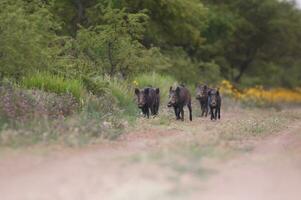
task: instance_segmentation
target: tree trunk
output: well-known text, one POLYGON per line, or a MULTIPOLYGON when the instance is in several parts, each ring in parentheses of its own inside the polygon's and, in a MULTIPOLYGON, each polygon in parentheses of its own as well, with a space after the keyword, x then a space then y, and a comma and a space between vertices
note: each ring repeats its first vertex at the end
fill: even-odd
POLYGON ((239 83, 242 77, 253 61, 254 60, 257 53, 257 51, 259 47, 252 49, 248 49, 247 54, 246 52, 246 56, 247 58, 243 61, 242 62, 239 66, 239 74, 236 76, 235 76, 233 81, 236 83, 239 83))
POLYGON ((239 83, 243 75, 252 62, 253 61, 253 57, 251 60, 251 58, 247 60, 246 60, 240 65, 239 69, 239 73, 238 75, 234 77, 234 81, 235 83, 239 83))
POLYGON ((108 57, 110 65, 110 70, 109 75, 112 76, 115 74, 116 67, 114 63, 113 64, 112 51, 112 43, 110 42, 108 42, 108 57))
POLYGON ((75 5, 77 12, 75 17, 74 17, 72 21, 73 21, 73 35, 75 36, 78 29, 78 24, 83 24, 83 23, 85 19, 85 8, 83 2, 83 0, 73 0, 73 4, 75 5))

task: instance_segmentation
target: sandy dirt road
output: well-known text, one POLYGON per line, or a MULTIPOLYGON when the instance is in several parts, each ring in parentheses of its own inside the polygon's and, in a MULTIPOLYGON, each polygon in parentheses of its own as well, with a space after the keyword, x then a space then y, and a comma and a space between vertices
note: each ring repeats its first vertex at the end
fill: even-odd
MULTIPOLYGON (((215 158, 206 162, 202 163, 203 167, 210 169, 215 172, 208 176, 199 178, 188 170, 180 173, 149 158, 152 152, 159 150, 169 156, 168 149, 174 147, 180 142, 192 143, 196 138, 194 134, 199 132, 203 139, 210 135, 210 131, 204 134, 202 130, 210 130, 217 125, 223 127, 224 123, 233 123, 241 116, 237 115, 226 115, 227 122, 210 123, 204 127, 204 119, 198 119, 192 124, 184 123, 183 128, 162 129, 149 127, 139 131, 125 135, 117 141, 109 142, 79 149, 67 149, 63 147, 55 150, 43 149, 38 147, 33 150, 19 150, 15 152, 7 152, 0 155, 0 200, 93 200, 174 199, 237 200, 301 200, 301 122, 297 120, 289 124, 280 131, 255 142, 252 149, 246 153, 240 153, 226 160, 215 158), (189 132, 191 126, 196 132, 189 132), (138 155, 140 162, 136 161, 138 155)), ((197 166, 200 162, 195 162, 192 166, 197 166)))

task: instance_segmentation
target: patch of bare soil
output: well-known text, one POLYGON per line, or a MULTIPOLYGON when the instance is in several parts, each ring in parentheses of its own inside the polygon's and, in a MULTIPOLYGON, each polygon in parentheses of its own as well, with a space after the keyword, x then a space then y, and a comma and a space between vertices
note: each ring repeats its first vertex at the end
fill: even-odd
POLYGON ((161 199, 170 199, 243 200, 254 199, 259 200, 263 199, 267 200, 282 199, 299 200, 301 195, 301 160, 300 155, 301 138, 299 132, 301 132, 301 122, 291 124, 288 128, 274 136, 270 136, 256 144, 254 150, 236 157, 227 162, 215 162, 220 164, 211 164, 209 168, 213 168, 218 172, 206 179, 201 179, 183 173, 179 178, 174 171, 160 165, 149 162, 136 163, 128 159, 138 154, 142 159, 144 154, 160 149, 175 145, 181 141, 193 141, 195 134, 189 131, 190 127, 196 130, 207 130, 204 138, 211 133, 216 125, 225 123, 233 120, 233 123, 242 116, 238 114, 226 114, 221 122, 211 122, 204 128, 205 119, 196 119, 193 123, 185 122, 182 127, 181 122, 169 130, 148 126, 144 129, 126 135, 113 142, 106 142, 81 149, 56 148, 52 153, 51 149, 35 148, 30 150, 18 151, 13 153, 9 151, 0 155, 0 200, 89 200, 102 199, 106 200, 161 199), (185 186, 185 191, 180 187, 185 186))

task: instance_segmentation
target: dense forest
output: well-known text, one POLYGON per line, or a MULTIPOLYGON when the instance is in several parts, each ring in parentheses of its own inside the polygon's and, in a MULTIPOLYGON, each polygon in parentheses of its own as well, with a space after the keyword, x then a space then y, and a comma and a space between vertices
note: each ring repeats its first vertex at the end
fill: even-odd
POLYGON ((295 2, 274 0, 0 0, 0 79, 6 78, 18 82, 24 77, 29 76, 36 72, 45 72, 71 79, 83 79, 87 77, 102 76, 108 76, 128 79, 141 73, 154 71, 163 74, 168 74, 185 83, 205 82, 216 83, 224 79, 242 87, 260 85, 267 87, 295 87, 301 85, 301 11, 296 7, 295 2))

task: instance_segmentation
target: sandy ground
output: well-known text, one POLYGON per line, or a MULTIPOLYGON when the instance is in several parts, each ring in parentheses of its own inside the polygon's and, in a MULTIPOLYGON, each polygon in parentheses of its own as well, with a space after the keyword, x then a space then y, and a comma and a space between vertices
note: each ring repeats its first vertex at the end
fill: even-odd
MULTIPOLYGON (((255 143, 251 151, 234 156, 227 160, 217 160, 205 162, 205 167, 213 169, 214 173, 205 178, 198 178, 189 173, 177 173, 173 170, 149 159, 147 155, 159 149, 164 152, 165 147, 173 146, 182 141, 193 139, 193 134, 189 134, 185 128, 160 129, 150 128, 128 134, 115 141, 77 149, 69 149, 64 147, 52 149, 46 149, 39 147, 27 150, 8 151, 0 154, 0 200, 129 200, 168 199, 243 200, 301 200, 301 121, 296 121, 289 124, 288 127, 255 143), (144 157, 146 161, 140 162, 134 161, 137 155, 141 161, 144 157)), ((203 119, 197 119, 191 124, 192 128, 201 130, 200 125, 203 119)), ((239 116, 225 116, 226 119, 235 121, 239 116)), ((214 127, 216 124, 210 124, 207 128, 214 127)), ((185 127, 189 127, 185 121, 185 127)))
POLYGON ((301 123, 299 122, 289 126, 287 130, 281 132, 276 136, 270 137, 259 143, 252 152, 237 159, 235 159, 226 164, 218 175, 212 178, 206 186, 205 192, 201 195, 202 199, 211 200, 223 199, 224 200, 286 200, 296 200, 301 199, 301 153, 301 138, 299 134, 301 133, 301 123))

